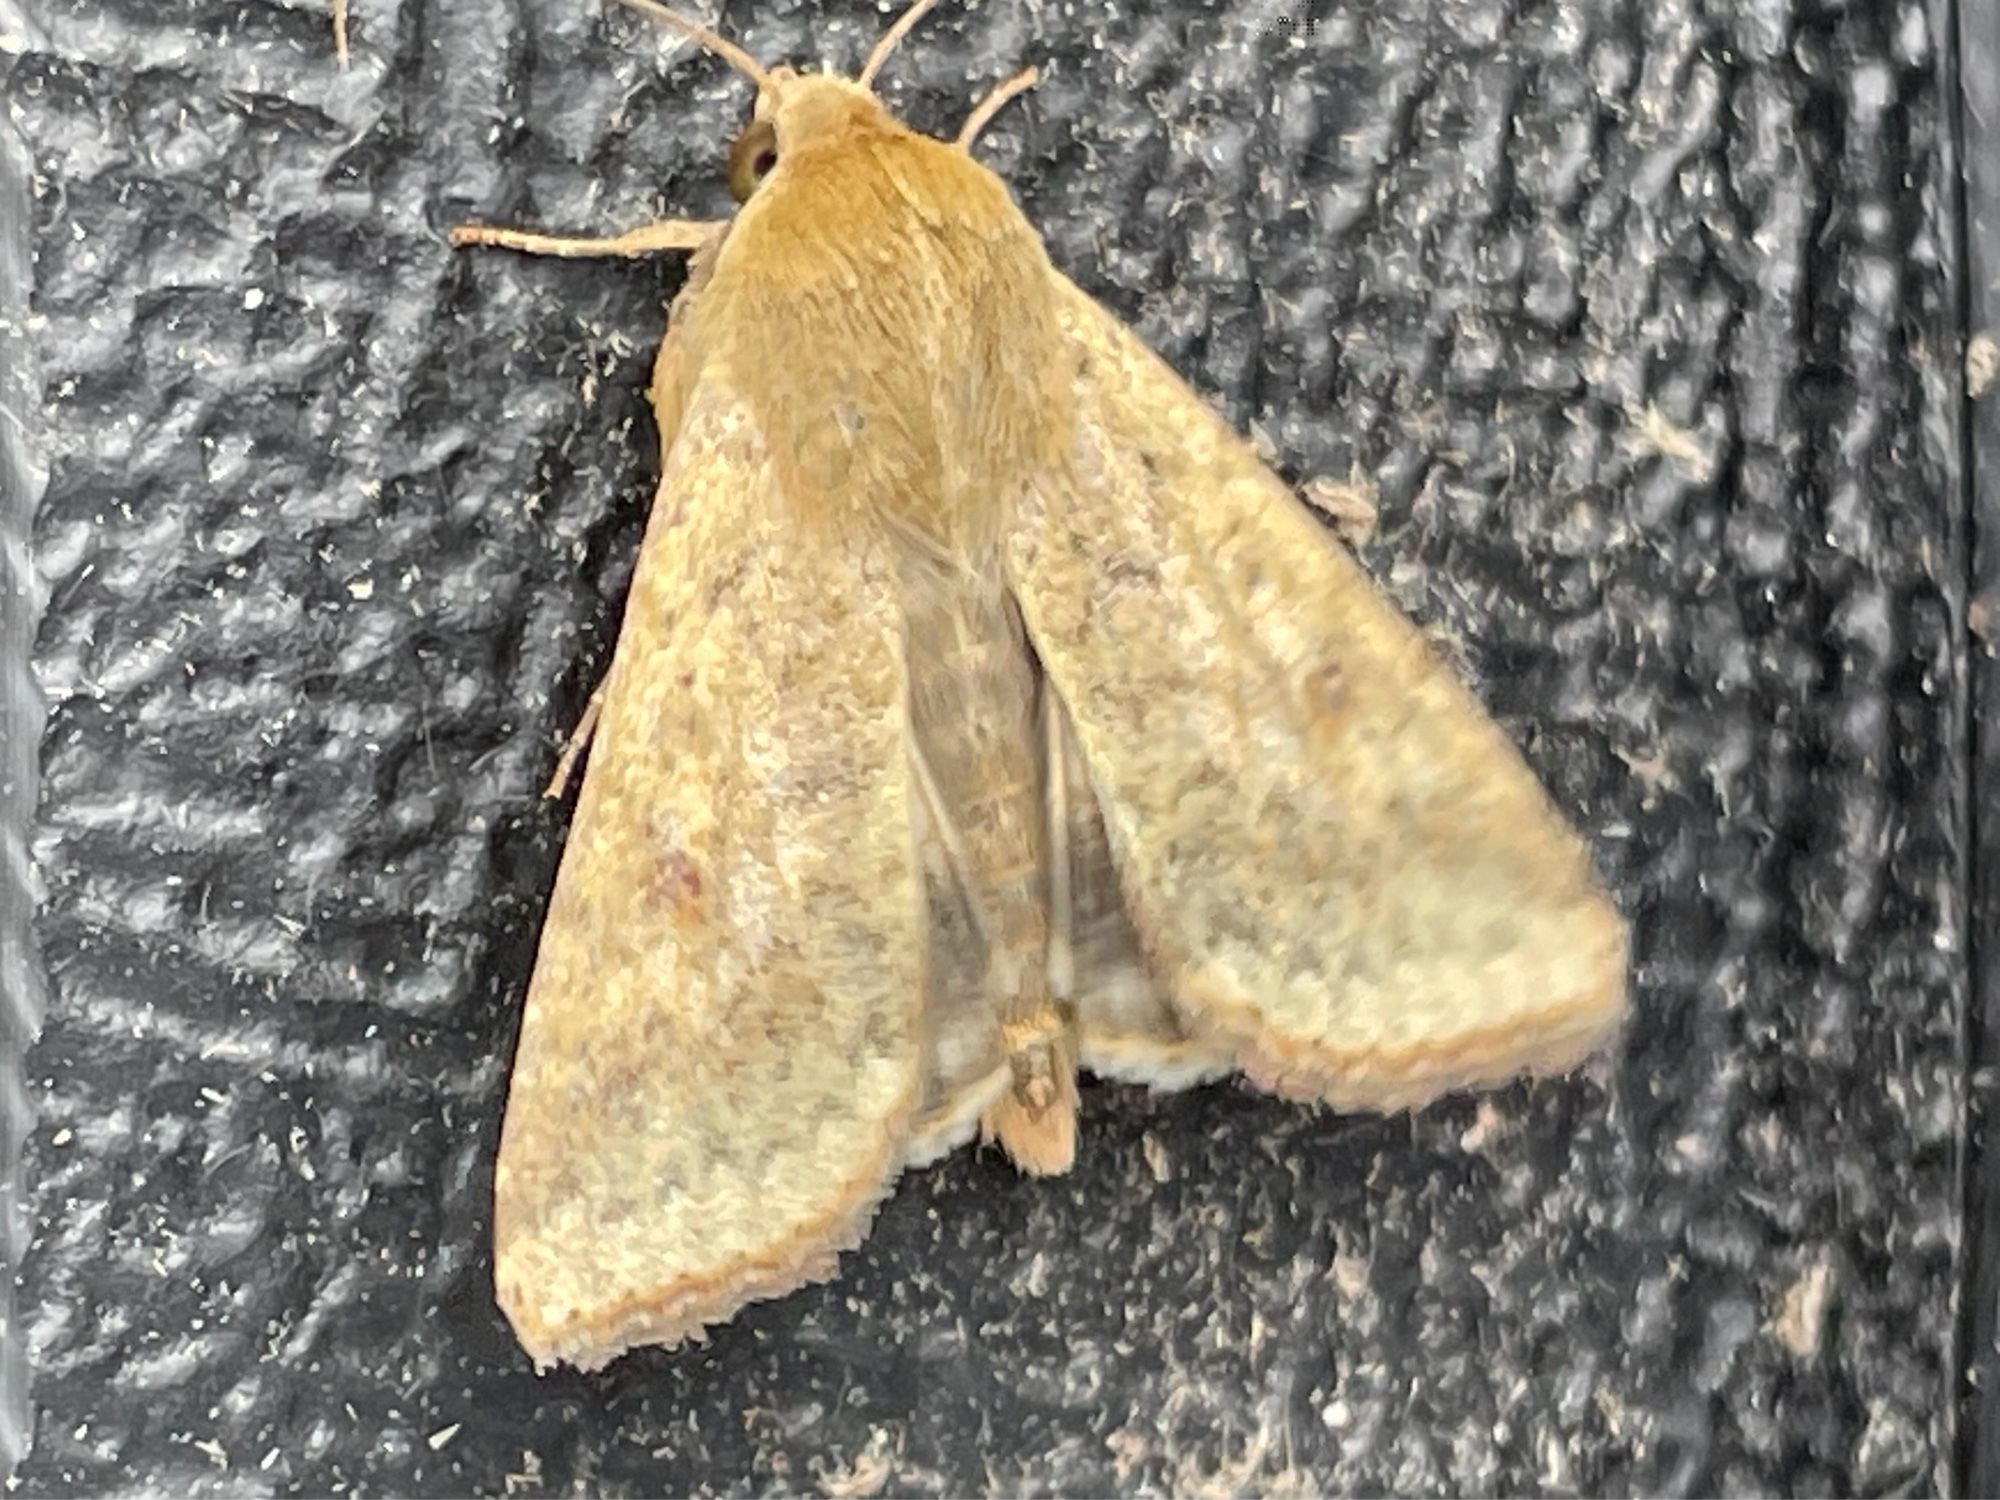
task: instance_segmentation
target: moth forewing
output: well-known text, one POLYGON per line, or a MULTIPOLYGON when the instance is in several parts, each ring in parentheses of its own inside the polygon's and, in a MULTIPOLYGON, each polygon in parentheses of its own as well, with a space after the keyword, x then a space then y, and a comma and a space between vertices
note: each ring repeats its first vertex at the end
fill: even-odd
POLYGON ((1009 574, 1051 686, 1067 706, 1133 917, 1179 1019, 1269 1086, 1350 1107, 1401 1108, 1461 1087, 1573 1064, 1612 1033, 1624 1011, 1624 924, 1594 879, 1586 848, 1564 824, 1514 746, 1349 557, 1199 397, 1118 322, 1065 281, 1063 326, 1077 357, 1075 461, 1031 487, 1008 543, 1009 574))
POLYGON ((597 1363, 635 1342, 671 1341, 830 1267, 832 1252, 855 1241, 900 1164, 904 1123, 918 1101, 921 938, 908 829, 900 616, 886 559, 866 545, 800 547, 750 407, 726 383, 699 372, 689 389, 638 565, 589 763, 529 991, 496 1176, 496 1282, 502 1303, 537 1362, 597 1363))

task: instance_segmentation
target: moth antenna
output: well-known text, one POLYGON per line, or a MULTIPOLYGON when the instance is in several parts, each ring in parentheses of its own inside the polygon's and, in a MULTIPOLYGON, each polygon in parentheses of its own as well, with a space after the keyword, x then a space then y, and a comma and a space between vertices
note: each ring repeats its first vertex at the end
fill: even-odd
POLYGON ((708 51, 718 56, 752 80, 761 91, 770 85, 769 74, 746 52, 703 25, 653 0, 618 0, 618 2, 658 23, 678 31, 708 51))
POLYGON ((937 0, 915 0, 875 45, 856 81, 864 88, 871 88, 873 80, 893 50, 923 16, 936 5, 937 0))
POLYGON ((957 138, 957 146, 969 151, 979 134, 998 112, 1010 101, 1036 84, 1039 79, 1039 69, 1030 66, 995 87, 975 108, 967 118, 957 138))

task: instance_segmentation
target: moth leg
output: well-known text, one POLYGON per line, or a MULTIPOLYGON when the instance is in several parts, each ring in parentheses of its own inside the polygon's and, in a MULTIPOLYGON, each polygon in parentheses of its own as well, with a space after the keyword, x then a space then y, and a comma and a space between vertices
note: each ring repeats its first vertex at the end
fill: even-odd
POLYGON ((530 254, 570 258, 601 257, 636 258, 663 252, 695 250, 726 222, 672 219, 659 221, 610 237, 568 237, 489 225, 467 224, 453 226, 448 234, 453 247, 479 246, 508 249, 530 254))
POLYGON ((554 799, 562 797, 566 792, 578 759, 593 737, 601 714, 606 688, 601 681, 589 698, 583 712, 568 738, 553 774, 543 793, 544 798, 554 799))
POLYGON ((976 106, 963 125, 956 141, 957 146, 969 152, 979 135, 1000 109, 1013 99, 1039 81, 1039 70, 1030 66, 997 86, 976 106))

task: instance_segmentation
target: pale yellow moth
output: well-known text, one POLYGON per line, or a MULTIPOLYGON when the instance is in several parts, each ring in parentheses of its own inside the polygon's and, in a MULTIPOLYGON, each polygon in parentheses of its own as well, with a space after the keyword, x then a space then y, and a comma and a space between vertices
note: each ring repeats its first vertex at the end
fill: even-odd
POLYGON ((1193 391, 1055 267, 1003 184, 969 154, 983 123, 1032 73, 996 90, 950 144, 913 133, 871 93, 874 74, 930 0, 907 10, 854 80, 771 68, 649 0, 627 0, 722 56, 758 86, 754 114, 729 162, 740 211, 726 223, 661 222, 606 241, 463 227, 454 240, 565 255, 694 251, 653 375, 663 468, 525 1008, 495 1176, 496 1294, 535 1363, 597 1367, 634 1345, 678 1340, 833 1269, 901 1172, 983 1132, 1029 1172, 1063 1172, 1075 1152, 1077 1068, 1167 1086, 1239 1071, 1264 1088, 1346 1109, 1403 1109, 1450 1090, 1573 1065, 1612 1034, 1624 1010, 1625 930, 1573 835, 1509 740, 1323 527, 1193 391))

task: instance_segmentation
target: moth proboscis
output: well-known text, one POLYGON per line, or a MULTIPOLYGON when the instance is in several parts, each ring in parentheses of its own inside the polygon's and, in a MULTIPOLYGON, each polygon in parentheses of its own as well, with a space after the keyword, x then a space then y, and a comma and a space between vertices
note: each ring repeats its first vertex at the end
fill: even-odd
POLYGON ((624 0, 698 40, 757 85, 753 118, 730 155, 733 219, 661 222, 599 241, 465 225, 453 241, 565 255, 694 252, 653 371, 662 469, 526 1004, 495 1175, 496 1295, 535 1362, 598 1367, 631 1346, 694 1336, 747 1303, 831 1274, 902 1170, 983 1133, 1029 1173, 1063 1172, 1076 1151, 1078 1069, 1169 1087, 1240 1071, 1261 1088, 1346 1109, 1403 1109, 1453 1090, 1571 1066, 1611 1037, 1625 1009, 1626 929, 1575 837, 1502 730, 1251 447, 1130 332, 1058 271, 1003 183, 971 155, 980 127, 1032 72, 1001 85, 947 144, 893 118, 871 91, 876 71, 931 0, 905 11, 854 80, 771 67, 649 0, 624 0))

